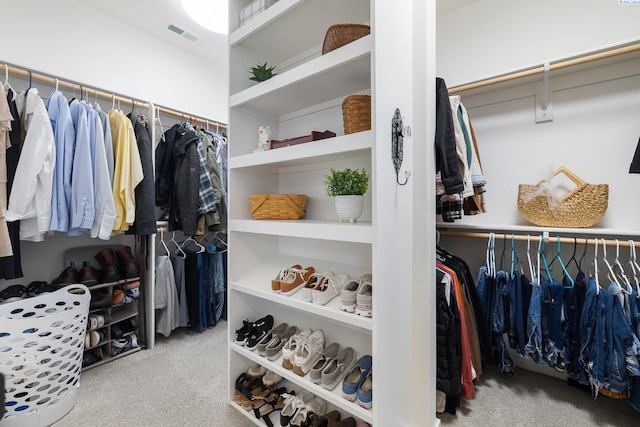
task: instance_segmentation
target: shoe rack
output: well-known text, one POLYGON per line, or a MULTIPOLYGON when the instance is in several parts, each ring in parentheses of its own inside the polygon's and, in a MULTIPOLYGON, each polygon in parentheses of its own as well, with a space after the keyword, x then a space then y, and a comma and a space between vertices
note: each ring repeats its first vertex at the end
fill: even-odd
MULTIPOLYGON (((114 290, 119 289, 125 289, 128 283, 139 281, 139 277, 134 278, 119 280, 114 282, 102 283, 87 286, 92 295, 92 301, 103 297, 110 303, 103 308, 90 308, 89 319, 93 316, 104 318, 104 324, 92 329, 88 320, 87 324, 87 335, 93 330, 101 332, 103 336, 97 345, 85 347, 85 360, 88 353, 92 353, 96 360, 92 364, 83 365, 83 370, 90 369, 136 352, 142 349, 145 340, 143 315, 141 307, 144 307, 143 300, 142 283, 140 287, 140 298, 112 305, 114 290), (135 334, 138 346, 113 355, 112 344, 120 338, 126 338, 135 334), (118 329, 122 332, 117 333, 118 329)), ((76 269, 80 270, 84 262, 89 262, 91 266, 100 269, 100 264, 95 260, 94 255, 103 249, 109 247, 115 251, 123 246, 91 246, 68 249, 64 253, 64 264, 65 268, 73 263, 76 269)), ((91 355, 88 360, 93 360, 91 355)))
MULTIPOLYGON (((434 208, 426 215, 431 168, 426 144, 411 144, 407 138, 404 169, 412 171, 410 186, 398 186, 391 155, 391 124, 395 108, 401 108, 406 120, 425 111, 428 94, 414 100, 417 88, 413 74, 425 66, 412 64, 412 50, 423 46, 412 37, 428 38, 412 25, 412 13, 428 15, 436 10, 421 0, 382 1, 378 0, 281 0, 240 26, 237 14, 250 0, 231 0, 230 6, 229 221, 229 401, 253 422, 261 423, 233 402, 234 381, 255 361, 282 376, 286 387, 309 391, 327 402, 328 407, 373 425, 429 425, 436 413, 428 408, 435 399, 435 381, 430 388, 431 366, 435 366, 434 339, 428 324, 435 323, 435 315, 426 310, 431 298, 424 285, 433 275, 435 260, 429 242, 435 241, 434 208), (324 330, 326 346, 333 342, 352 347, 359 357, 369 354, 373 359, 373 408, 365 409, 341 397, 341 383, 331 392, 281 366, 281 357, 273 362, 234 342, 234 330, 241 327, 243 319, 254 321, 269 314, 274 317, 274 325, 285 322, 302 329, 324 330), (323 306, 302 301, 301 291, 289 297, 271 291, 271 282, 283 268, 297 264, 323 272, 346 273, 352 278, 373 273, 373 318, 368 318, 339 310, 339 297, 323 306), (371 177, 363 214, 356 224, 338 223, 333 200, 326 196, 323 178, 330 170, 346 168, 365 168, 371 177), (304 220, 254 220, 249 209, 250 194, 306 194, 309 198, 304 220), (345 97, 356 94, 372 95, 372 130, 344 135, 341 104, 345 97), (372 33, 324 55, 320 54, 324 37, 330 25, 348 23, 371 24, 372 33), (279 141, 327 129, 336 133, 336 137, 257 153, 259 126, 269 126, 279 141), (249 80, 248 68, 264 62, 276 66, 276 76, 260 84, 249 80), (403 348, 401 361, 393 348, 403 348)), ((434 129, 431 121, 414 126, 414 141, 434 129)), ((425 75, 435 80, 435 70, 425 75)))

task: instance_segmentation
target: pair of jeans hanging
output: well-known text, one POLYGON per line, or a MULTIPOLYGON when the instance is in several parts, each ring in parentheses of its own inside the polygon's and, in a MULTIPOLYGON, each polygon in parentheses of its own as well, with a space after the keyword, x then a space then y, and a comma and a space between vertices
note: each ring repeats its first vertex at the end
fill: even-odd
POLYGON ((495 348, 497 365, 503 375, 509 376, 513 376, 513 363, 507 347, 504 341, 503 334, 509 330, 510 306, 510 298, 507 285, 507 274, 501 270, 497 272, 495 281, 495 295, 492 313, 492 337, 495 348))
POLYGON ((580 345, 579 364, 582 369, 580 373, 579 381, 590 385, 594 396, 597 396, 598 392, 605 382, 605 326, 606 316, 605 295, 607 291, 599 287, 592 276, 588 281, 583 308, 580 318, 580 345))
POLYGON ((525 346, 525 356, 529 357, 540 366, 544 360, 543 354, 542 345, 541 314, 541 287, 538 278, 534 278, 532 285, 530 302, 528 311, 527 324, 527 334, 528 340, 525 346))
MULTIPOLYGON (((580 318, 584 302, 586 290, 585 276, 583 272, 579 271, 574 280, 574 287, 565 289, 564 302, 565 300, 565 316, 567 319, 567 331, 564 339, 565 361, 568 375, 571 380, 579 380, 581 367, 578 362, 579 358, 580 345, 580 318)), ((564 284, 568 286, 569 282, 564 284)))

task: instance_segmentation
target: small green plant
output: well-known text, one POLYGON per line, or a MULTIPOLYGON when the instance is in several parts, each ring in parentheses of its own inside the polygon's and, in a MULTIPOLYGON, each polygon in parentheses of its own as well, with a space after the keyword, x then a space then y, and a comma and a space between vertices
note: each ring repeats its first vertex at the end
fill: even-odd
POLYGON ((259 82, 265 81, 277 74, 272 71, 277 67, 273 66, 268 67, 266 60, 263 64, 259 64, 255 67, 251 67, 248 71, 253 75, 248 79, 259 82))
POLYGON ((327 196, 351 195, 363 195, 368 189, 368 176, 367 172, 364 168, 359 170, 353 170, 349 168, 338 170, 331 169, 330 175, 324 175, 324 182, 326 186, 327 196))

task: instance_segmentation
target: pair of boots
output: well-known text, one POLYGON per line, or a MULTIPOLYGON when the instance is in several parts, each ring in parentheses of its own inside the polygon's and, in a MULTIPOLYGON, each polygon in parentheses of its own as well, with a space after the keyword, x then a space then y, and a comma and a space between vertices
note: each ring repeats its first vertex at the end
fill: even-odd
POLYGON ((106 248, 97 253, 94 257, 102 267, 102 272, 99 278, 94 266, 86 265, 78 272, 73 266, 67 268, 55 279, 51 283, 52 285, 63 286, 76 283, 81 283, 89 286, 101 283, 115 282, 123 278, 130 279, 139 276, 139 270, 135 259, 129 246, 125 246, 115 251, 110 248, 106 248))
POLYGON ((94 257, 102 266, 102 273, 99 280, 99 283, 115 282, 123 278, 127 279, 131 279, 139 276, 139 271, 138 266, 129 246, 125 246, 114 252, 111 248, 106 248, 97 253, 94 257))

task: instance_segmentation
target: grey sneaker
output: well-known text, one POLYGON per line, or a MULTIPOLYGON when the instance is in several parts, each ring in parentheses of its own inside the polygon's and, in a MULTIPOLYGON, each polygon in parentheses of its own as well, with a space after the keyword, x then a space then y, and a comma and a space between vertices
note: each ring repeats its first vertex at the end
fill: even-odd
POLYGON ((356 362, 356 354, 352 347, 346 347, 339 354, 328 362, 321 374, 321 386, 328 390, 333 390, 338 384, 342 382, 344 378, 352 369, 356 362))
POLYGON ((318 360, 325 345, 325 341, 324 332, 320 329, 313 332, 309 337, 305 339, 297 346, 292 358, 293 366, 293 372, 300 376, 306 375, 314 364, 318 360))
POLYGON ((372 317, 372 283, 370 279, 362 281, 358 290, 356 294, 356 314, 365 317, 372 317))
POLYGON ((280 334, 273 335, 271 340, 265 347, 265 354, 268 360, 275 361, 280 355, 282 351, 283 346, 291 337, 299 332, 297 326, 289 326, 284 333, 280 334))
POLYGON ((267 335, 260 340, 257 345, 257 349, 258 353, 262 356, 266 356, 265 350, 268 343, 273 339, 274 335, 282 335, 286 331, 288 327, 288 323, 282 323, 277 326, 267 333, 267 335))
POLYGON ((341 345, 337 343, 333 343, 326 347, 321 353, 320 358, 316 362, 309 372, 310 380, 315 384, 321 384, 321 376, 322 372, 329 362, 332 359, 337 356, 341 349, 341 345))
POLYGON ((356 295, 362 282, 366 280, 371 281, 372 279, 371 274, 366 274, 357 279, 352 279, 348 281, 343 287, 340 293, 340 297, 341 301, 340 310, 352 313, 356 311, 357 304, 356 299, 356 295))

